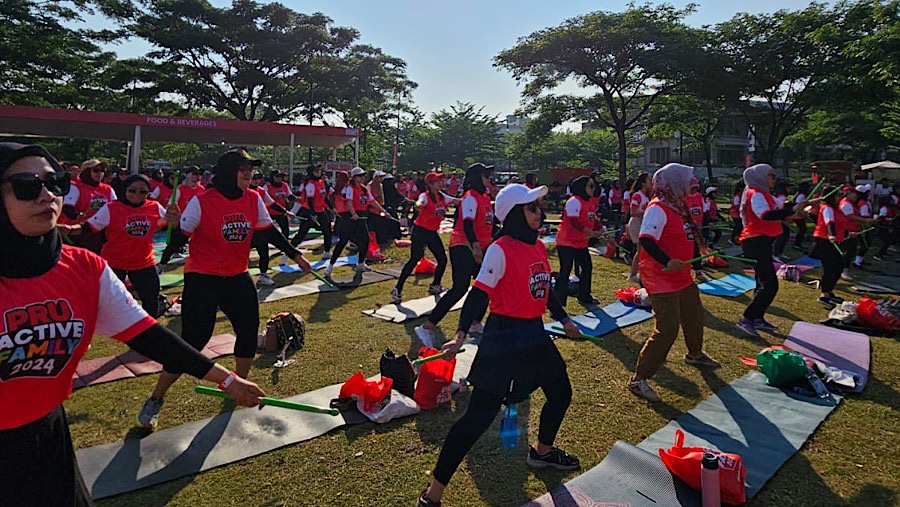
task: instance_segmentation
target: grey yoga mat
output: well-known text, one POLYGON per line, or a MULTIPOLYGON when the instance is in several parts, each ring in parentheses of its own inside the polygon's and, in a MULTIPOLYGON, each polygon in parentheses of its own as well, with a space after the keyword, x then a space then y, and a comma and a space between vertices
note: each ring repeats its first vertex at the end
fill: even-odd
MULTIPOLYGON (((399 304, 391 304, 382 306, 373 310, 368 310, 361 312, 367 315, 373 317, 390 322, 399 323, 429 315, 434 309, 437 303, 446 292, 436 296, 431 296, 403 302, 399 304)), ((452 311, 460 310, 465 302, 468 292, 449 310, 452 311)))
POLYGON ((276 288, 266 287, 258 290, 258 302, 271 302, 293 297, 319 293, 337 291, 343 288, 347 288, 385 281, 397 277, 390 270, 356 273, 352 278, 332 280, 333 286, 319 280, 315 279, 302 283, 297 283, 276 288))
MULTIPOLYGON (((93 498, 98 499, 120 494, 169 481, 268 452, 282 447, 311 439, 345 425, 369 422, 366 417, 354 409, 337 416, 301 412, 273 407, 261 409, 240 409, 221 413, 211 418, 159 431, 142 438, 128 438, 123 441, 78 450, 76 456, 85 483, 93 498)), ((287 399, 293 401, 328 407, 330 399, 337 398, 342 384, 336 384, 287 399)), ((467 376, 478 345, 465 344, 466 351, 458 354, 454 378, 467 376)))

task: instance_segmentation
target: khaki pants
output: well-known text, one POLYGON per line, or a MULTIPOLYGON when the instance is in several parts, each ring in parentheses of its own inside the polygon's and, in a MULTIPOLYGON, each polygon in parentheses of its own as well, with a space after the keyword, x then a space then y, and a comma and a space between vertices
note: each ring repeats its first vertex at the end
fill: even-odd
POLYGON ((683 330, 689 355, 696 357, 702 353, 704 325, 703 326, 704 312, 697 287, 694 283, 677 292, 654 294, 649 295, 656 324, 654 331, 644 344, 639 356, 636 368, 636 377, 639 379, 652 377, 664 363, 669 352, 678 334, 679 325, 683 330))

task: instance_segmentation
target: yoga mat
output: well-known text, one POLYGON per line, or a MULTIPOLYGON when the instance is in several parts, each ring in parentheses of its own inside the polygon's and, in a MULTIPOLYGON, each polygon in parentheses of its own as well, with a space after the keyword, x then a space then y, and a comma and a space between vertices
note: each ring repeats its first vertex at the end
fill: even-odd
POLYGON ((900 278, 886 275, 872 275, 870 274, 855 281, 851 288, 858 292, 865 292, 879 294, 896 294, 900 293, 900 278))
MULTIPOLYGON (((160 288, 171 288, 183 285, 184 281, 184 273, 162 273, 160 276, 160 288)), ((248 273, 252 276, 259 275, 259 267, 248 268, 248 273)))
POLYGON ((790 264, 801 265, 809 266, 815 268, 821 267, 821 261, 817 259, 812 258, 807 255, 805 255, 795 260, 788 263, 790 264))
MULTIPOLYGON (((403 302, 399 304, 391 304, 382 306, 373 310, 367 310, 362 312, 363 314, 393 323, 401 323, 407 320, 419 318, 429 315, 434 309, 437 303, 447 292, 446 291, 439 295, 433 295, 413 300, 403 302)), ((466 299, 468 292, 449 310, 454 311, 461 309, 466 299)))
POLYGON ((556 234, 552 234, 552 235, 545 236, 540 238, 543 243, 546 244, 555 244, 556 242, 556 234))
MULTIPOLYGON (((340 257, 334 261, 336 267, 351 265, 356 265, 358 262, 358 256, 355 255, 349 256, 340 257)), ((284 265, 275 268, 281 271, 287 273, 299 272, 300 268, 294 264, 284 265)), ((314 262, 310 263, 312 268, 316 270, 324 269, 331 260, 319 260, 314 262)))
MULTIPOLYGON (((79 450, 76 455, 86 486, 95 500, 151 486, 235 462, 289 445, 312 439, 344 425, 368 422, 367 418, 353 408, 337 416, 310 413, 272 407, 266 407, 261 411, 254 408, 223 412, 211 418, 155 432, 143 438, 128 438, 122 441, 79 450)), ((335 384, 311 392, 288 398, 292 401, 328 407, 331 399, 338 397, 342 384, 335 384)), ((453 378, 466 377, 478 346, 466 344, 466 352, 459 353, 453 378)), ((162 417, 168 411, 177 407, 164 407, 162 417)))
MULTIPOLYGON (((605 307, 591 311, 583 315, 573 316, 572 320, 584 334, 595 337, 607 334, 617 329, 622 328, 645 321, 652 317, 652 312, 648 309, 626 304, 618 301, 605 307)), ((553 331, 551 327, 562 327, 558 321, 545 324, 545 330, 554 335, 562 335, 557 331, 553 331)))
POLYGON ((645 439, 637 447, 651 453, 656 453, 659 448, 667 449, 673 445, 676 428, 686 433, 684 445, 688 447, 712 447, 724 452, 740 454, 747 472, 746 479, 748 499, 756 494, 784 463, 799 449, 842 399, 839 395, 830 400, 806 397, 765 385, 765 375, 753 371, 721 388, 711 397, 645 439))
POLYGON ((351 278, 336 280, 332 280, 334 287, 310 276, 310 282, 298 283, 276 288, 271 286, 258 289, 258 302, 272 302, 288 298, 324 292, 331 292, 346 288, 353 287, 390 280, 397 277, 386 271, 373 271, 364 273, 357 273, 351 278))
POLYGON ((863 334, 805 322, 796 322, 788 334, 788 338, 784 341, 784 345, 807 356, 821 361, 830 366, 860 375, 862 382, 852 392, 862 392, 868 379, 869 369, 871 358, 869 337, 863 334))
POLYGON ((755 289, 756 285, 755 278, 737 274, 729 274, 724 277, 700 284, 698 287, 701 292, 712 295, 728 297, 736 297, 750 290, 755 289))

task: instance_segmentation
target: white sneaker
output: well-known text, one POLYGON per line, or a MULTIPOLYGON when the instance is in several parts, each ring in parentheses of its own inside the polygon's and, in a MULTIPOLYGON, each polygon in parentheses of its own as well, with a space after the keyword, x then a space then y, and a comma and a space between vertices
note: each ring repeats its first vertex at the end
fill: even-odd
POLYGON ((367 272, 371 271, 371 268, 367 266, 363 261, 362 263, 358 263, 355 268, 356 271, 361 273, 363 272, 367 272))
POLYGON ((261 273, 258 278, 257 281, 257 285, 261 285, 268 286, 274 285, 275 282, 265 273, 261 273))
POLYGON ((390 295, 393 303, 398 304, 402 303, 402 297, 401 293, 396 286, 391 290, 390 295))
POLYGON ((434 348, 435 335, 434 331, 426 329, 423 324, 423 326, 416 326, 414 329, 416 335, 425 347, 434 348))
POLYGON ((468 329, 468 334, 482 334, 484 331, 484 326, 481 322, 475 321, 470 326, 469 331, 468 329))
POLYGON ((328 260, 332 258, 332 252, 330 251, 325 251, 322 256, 322 260, 328 260))
POLYGON ((326 267, 324 273, 324 275, 326 278, 331 276, 334 268, 334 265, 329 263, 326 267))
POLYGON ((848 281, 852 281, 853 279, 852 275, 851 275, 847 269, 844 269, 839 277, 843 280, 848 281))

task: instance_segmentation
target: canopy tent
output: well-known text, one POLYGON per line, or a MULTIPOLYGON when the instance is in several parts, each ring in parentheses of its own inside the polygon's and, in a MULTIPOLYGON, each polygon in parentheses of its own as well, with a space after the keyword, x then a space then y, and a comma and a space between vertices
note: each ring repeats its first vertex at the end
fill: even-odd
POLYGON ((0 136, 7 135, 128 141, 132 142, 129 158, 129 168, 132 173, 137 173, 142 141, 208 144, 250 145, 290 145, 289 169, 293 174, 294 146, 327 147, 334 149, 353 143, 358 164, 358 145, 359 129, 335 127, 256 122, 233 120, 157 116, 127 113, 100 112, 6 105, 0 105, 0 136))
POLYGON ((887 160, 868 164, 861 165, 861 170, 866 171, 877 169, 900 169, 900 163, 892 161, 887 160))

